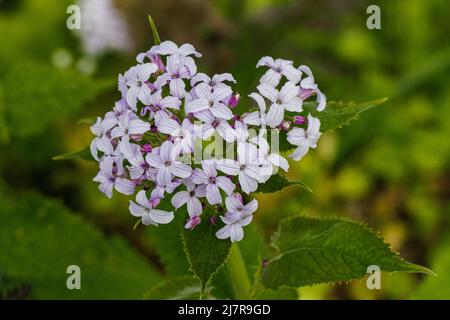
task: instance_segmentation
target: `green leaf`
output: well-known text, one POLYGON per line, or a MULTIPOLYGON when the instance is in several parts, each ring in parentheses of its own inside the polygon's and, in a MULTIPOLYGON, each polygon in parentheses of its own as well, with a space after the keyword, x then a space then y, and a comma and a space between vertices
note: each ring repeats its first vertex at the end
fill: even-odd
POLYGON ((359 114, 383 103, 387 101, 387 98, 380 99, 359 103, 338 101, 340 102, 331 101, 327 102, 326 110, 319 112, 315 109, 315 103, 305 103, 303 107, 305 111, 309 112, 315 117, 319 118, 321 122, 321 132, 324 132, 337 129, 349 124, 349 122, 358 118, 359 114))
POLYGON ((60 70, 41 64, 23 61, 19 63, 12 62, 1 69, 0 84, 3 88, 4 109, 3 114, 10 132, 13 127, 15 137, 26 137, 38 134, 48 127, 52 123, 65 119, 77 112, 85 105, 90 102, 99 94, 110 88, 113 84, 113 80, 94 80, 71 70, 60 70))
POLYGON ((91 161, 93 162, 95 161, 92 157, 89 147, 87 147, 83 149, 78 151, 68 153, 59 155, 52 158, 52 160, 64 160, 79 159, 87 161, 91 161))
POLYGON ((144 299, 149 300, 194 300, 198 299, 201 293, 201 285, 198 279, 196 279, 191 276, 187 276, 183 277, 180 277, 167 280, 157 285, 144 295, 144 299))
POLYGON ((202 291, 204 291, 209 280, 223 265, 230 251, 231 242, 226 240, 220 240, 214 234, 221 228, 217 225, 213 225, 207 219, 193 230, 183 230, 182 233, 185 253, 187 257, 190 267, 190 269, 201 282, 202 291))
POLYGON ((281 222, 279 229, 273 237, 272 245, 277 248, 278 254, 275 258, 271 259, 262 272, 262 282, 265 287, 275 290, 281 286, 297 287, 322 283, 347 281, 361 278, 366 275, 367 267, 371 265, 378 265, 382 271, 391 272, 399 271, 406 272, 418 272, 432 274, 430 270, 424 267, 407 262, 391 251, 389 247, 378 235, 362 224, 342 219, 319 219, 303 217, 295 217, 281 222))
POLYGON ((275 174, 270 177, 267 182, 264 183, 259 185, 257 192, 266 193, 273 193, 281 190, 287 187, 294 185, 298 186, 310 192, 313 192, 311 188, 307 185, 301 181, 297 180, 289 180, 283 176, 279 174, 275 174))
POLYGON ((154 42, 155 45, 159 45, 161 42, 158 31, 157 30, 156 25, 152 17, 149 15, 148 17, 149 21, 152 31, 154 42))
POLYGON ((0 195, 0 247, 5 253, 0 255, 0 270, 8 277, 18 283, 26 284, 31 287, 30 298, 45 299, 132 299, 141 298, 143 293, 161 280, 160 274, 122 238, 116 235, 106 237, 102 232, 73 213, 58 202, 36 194, 24 194, 17 198, 11 198, 0 195), (78 265, 81 269, 81 290, 68 290, 66 286, 68 275, 66 271, 69 265, 78 265))

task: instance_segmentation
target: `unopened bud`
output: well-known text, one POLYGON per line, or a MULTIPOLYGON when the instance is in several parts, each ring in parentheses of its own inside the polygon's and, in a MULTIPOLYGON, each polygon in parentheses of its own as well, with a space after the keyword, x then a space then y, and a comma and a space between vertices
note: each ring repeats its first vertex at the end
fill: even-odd
POLYGON ((151 144, 147 143, 141 146, 141 152, 146 153, 150 153, 152 151, 152 147, 151 144))
POLYGON ((232 94, 228 101, 227 105, 231 108, 232 108, 232 109, 236 107, 239 102, 240 98, 240 94, 238 93, 237 93, 233 95, 232 94))
POLYGON ((306 121, 305 117, 301 116, 294 116, 293 119, 293 123, 297 125, 302 125, 306 123, 306 121))
POLYGON ((184 227, 186 229, 188 229, 193 230, 197 225, 201 223, 201 218, 199 216, 195 216, 190 218, 189 218, 186 223, 184 227))
POLYGON ((289 130, 291 126, 291 122, 290 121, 286 121, 284 119, 280 125, 280 129, 285 130, 285 131, 289 130))

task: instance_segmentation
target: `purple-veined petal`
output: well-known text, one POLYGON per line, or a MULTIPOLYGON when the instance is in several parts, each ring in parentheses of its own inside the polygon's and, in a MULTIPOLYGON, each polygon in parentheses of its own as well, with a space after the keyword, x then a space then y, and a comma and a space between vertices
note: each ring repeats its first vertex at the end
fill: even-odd
POLYGON ((227 225, 226 225, 220 229, 216 232, 216 236, 218 239, 222 239, 222 240, 230 237, 230 227, 227 225))
POLYGON ((271 85, 267 83, 261 83, 257 88, 260 94, 264 97, 268 99, 272 102, 273 102, 277 101, 279 92, 271 85))
POLYGON ((144 134, 146 132, 150 130, 150 124, 139 119, 134 119, 129 122, 129 127, 128 131, 130 135, 144 134))
POLYGON ((266 123, 271 127, 275 127, 281 124, 282 121, 284 117, 284 108, 281 106, 277 104, 273 104, 270 108, 268 113, 267 114, 266 119, 266 123))
POLYGON ((243 207, 242 212, 244 214, 251 214, 255 212, 258 208, 258 201, 255 199, 254 199, 248 203, 243 207))
POLYGON ((171 168, 171 170, 173 174, 174 175, 181 178, 188 178, 192 173, 192 168, 189 166, 180 162, 181 163, 172 163, 171 168))
POLYGON ((205 174, 203 170, 197 168, 193 170, 192 178, 195 184, 205 184, 209 182, 209 177, 205 174))
POLYGON ((151 207, 150 203, 146 195, 146 191, 144 190, 142 190, 138 192, 136 196, 136 202, 141 206, 148 209, 151 207))
POLYGON ((217 169, 221 171, 226 174, 236 176, 234 175, 238 175, 240 172, 240 167, 239 163, 234 160, 228 159, 224 159, 217 162, 217 169))
POLYGON ((127 179, 118 177, 115 181, 115 190, 125 195, 132 195, 134 192, 135 188, 135 184, 131 181, 127 179))
POLYGON ((230 238, 231 242, 235 242, 239 241, 243 239, 244 233, 242 227, 238 224, 236 223, 229 226, 230 231, 230 238))
POLYGON ((233 118, 233 114, 230 108, 229 107, 222 103, 215 103, 210 109, 212 113, 215 117, 220 119, 229 120, 233 118))
POLYGON ((216 204, 220 204, 222 201, 222 199, 218 186, 214 184, 207 184, 206 189, 206 197, 209 203, 209 204, 213 205, 216 204))
POLYGON ((203 208, 202 210, 202 205, 199 199, 195 197, 191 197, 187 202, 187 208, 189 216, 192 217, 201 215, 203 208))
POLYGON ((165 224, 169 223, 174 219, 174 215, 173 212, 166 211, 154 209, 151 209, 150 212, 150 216, 154 222, 161 224, 165 224))
POLYGON ((242 172, 240 172, 238 177, 239 183, 243 191, 247 194, 249 194, 257 190, 258 184, 257 180, 250 177, 244 173, 242 172))
POLYGON ((220 176, 216 178, 216 185, 223 190, 224 190, 227 195, 228 195, 232 194, 235 189, 235 185, 229 178, 222 176, 220 176))
POLYGON ((146 209, 130 200, 129 203, 129 210, 131 214, 132 215, 136 217, 141 217, 146 213, 146 209))

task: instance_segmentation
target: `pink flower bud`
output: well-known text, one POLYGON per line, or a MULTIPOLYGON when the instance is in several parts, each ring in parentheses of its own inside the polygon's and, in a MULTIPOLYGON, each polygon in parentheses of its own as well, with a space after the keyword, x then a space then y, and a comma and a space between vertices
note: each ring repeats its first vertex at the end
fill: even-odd
POLYGON ((314 93, 313 90, 309 89, 300 89, 299 97, 303 100, 306 100, 307 99, 314 93))
POLYGON ((289 121, 283 120, 279 127, 280 127, 281 130, 287 131, 289 130, 291 126, 291 122, 289 121))
POLYGON ((141 152, 146 153, 150 153, 152 151, 152 147, 151 144, 147 143, 141 146, 141 152))
POLYGON ((217 221, 217 217, 214 215, 212 216, 211 216, 209 220, 211 221, 209 222, 213 225, 216 225, 217 221))
POLYGON ((232 108, 232 109, 236 107, 240 99, 240 95, 241 94, 237 93, 233 95, 232 94, 228 101, 227 105, 231 108, 232 108))
POLYGON ((159 204, 161 200, 158 198, 154 198, 150 199, 150 204, 152 208, 155 208, 159 204))
POLYGON ((188 229, 193 230, 197 225, 201 223, 201 218, 199 216, 195 216, 190 218, 189 218, 186 223, 184 227, 186 229, 188 229))
POLYGON ((301 116, 294 116, 293 119, 293 123, 297 125, 302 125, 306 123, 306 121, 305 117, 301 116))

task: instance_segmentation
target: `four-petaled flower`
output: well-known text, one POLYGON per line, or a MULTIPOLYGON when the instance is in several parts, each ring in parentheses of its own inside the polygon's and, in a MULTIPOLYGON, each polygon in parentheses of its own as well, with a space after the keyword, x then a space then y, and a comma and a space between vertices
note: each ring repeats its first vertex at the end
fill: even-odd
POLYGON ((169 141, 165 141, 159 148, 155 148, 152 152, 147 155, 147 160, 149 164, 153 167, 157 169, 157 180, 158 184, 162 185, 166 185, 170 183, 172 179, 172 175, 178 177, 182 178, 186 178, 190 176, 192 172, 192 168, 178 160, 178 154, 174 151, 174 147, 173 143, 169 141))
POLYGON ((137 193, 136 198, 136 203, 130 200, 129 204, 129 208, 130 212, 133 216, 141 218, 143 225, 150 225, 166 224, 171 222, 174 218, 174 213, 172 212, 154 209, 151 201, 147 198, 145 190, 142 190, 137 193))
POLYGON ((296 149, 290 156, 291 158, 297 161, 304 157, 310 148, 316 148, 317 142, 321 134, 320 131, 320 123, 319 119, 312 116, 308 114, 308 126, 307 130, 300 128, 293 128, 288 134, 287 138, 288 142, 298 147, 296 149))
POLYGON ((151 88, 146 84, 152 74, 156 72, 158 69, 157 65, 152 63, 147 63, 138 65, 130 69, 128 73, 126 74, 127 78, 125 84, 128 88, 126 99, 129 106, 134 110, 136 110, 137 99, 143 103, 143 104, 147 104, 151 96, 152 92, 151 88))
POLYGON ((218 176, 216 165, 216 161, 211 159, 212 160, 202 160, 202 169, 196 168, 193 173, 192 177, 195 184, 200 184, 206 186, 206 198, 209 204, 213 205, 217 204, 222 203, 222 197, 219 188, 223 190, 227 195, 231 194, 234 190, 235 186, 229 178, 224 176, 218 176))
POLYGON ((271 57, 267 56, 260 59, 257 64, 257 67, 265 66, 269 67, 265 74, 260 78, 260 83, 267 83, 274 87, 278 85, 283 75, 290 81, 296 82, 300 81, 301 76, 301 72, 293 66, 293 62, 288 60, 280 59, 274 59, 271 57))
POLYGON ((269 111, 266 116, 266 124, 273 128, 280 125, 283 120, 284 116, 285 110, 293 112, 302 112, 302 107, 303 101, 298 95, 299 91, 299 87, 292 82, 288 82, 283 85, 280 91, 276 90, 271 84, 265 83, 260 84, 257 88, 262 96, 263 96, 272 102, 269 111))
POLYGON ((244 233, 242 227, 248 225, 252 221, 253 217, 253 213, 257 210, 258 204, 257 200, 254 199, 244 206, 242 199, 239 195, 232 195, 227 197, 225 202, 226 204, 227 212, 225 216, 221 216, 221 220, 225 223, 225 226, 220 229, 216 232, 216 236, 220 239, 230 238, 231 242, 234 242, 242 240, 244 233))

